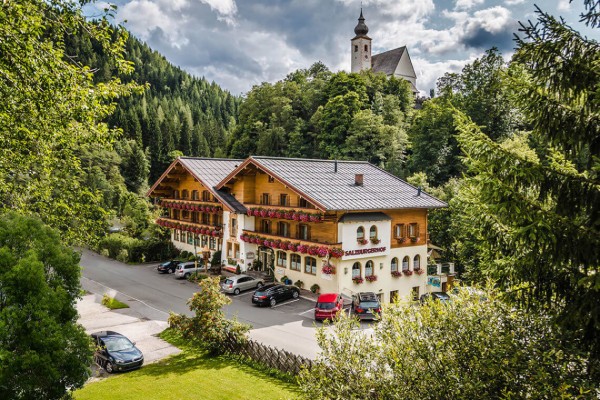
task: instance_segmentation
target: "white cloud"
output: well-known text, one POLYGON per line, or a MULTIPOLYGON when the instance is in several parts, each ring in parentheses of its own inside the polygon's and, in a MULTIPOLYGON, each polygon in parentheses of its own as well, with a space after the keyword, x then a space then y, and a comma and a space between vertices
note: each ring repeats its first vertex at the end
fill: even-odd
POLYGON ((413 20, 417 20, 425 17, 431 14, 435 9, 435 5, 433 0, 403 0, 405 1, 394 0, 336 0, 348 7, 354 7, 358 10, 362 3, 363 9, 367 9, 370 7, 375 8, 383 14, 397 17, 401 17, 413 20))
POLYGON ((456 0, 456 2, 455 9, 460 10, 467 10, 473 8, 474 6, 483 4, 486 0, 456 0))
POLYGON ((234 0, 200 0, 201 2, 210 6, 212 10, 217 12, 219 15, 219 20, 223 20, 229 24, 235 24, 235 19, 234 17, 237 11, 237 6, 234 0))
POLYGON ((503 30, 512 22, 511 13, 509 10, 501 6, 496 6, 488 9, 476 11, 473 15, 473 17, 468 18, 466 22, 466 31, 468 31, 477 28, 482 28, 488 32, 493 33, 497 33, 503 30))
POLYGON ((557 10, 562 11, 569 11, 571 8, 571 4, 569 0, 558 0, 557 9, 557 10))
POLYGON ((520 4, 524 3, 526 1, 524 0, 505 0, 505 4, 509 6, 520 4))

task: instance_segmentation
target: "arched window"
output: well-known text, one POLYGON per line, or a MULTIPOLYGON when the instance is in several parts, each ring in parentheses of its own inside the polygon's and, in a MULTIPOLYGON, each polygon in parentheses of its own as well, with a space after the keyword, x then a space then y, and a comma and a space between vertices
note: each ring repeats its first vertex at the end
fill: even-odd
POLYGON ((317 262, 316 258, 310 257, 305 257, 305 273, 316 275, 317 269, 317 262))
POLYGON ((377 228, 374 224, 373 226, 371 226, 369 234, 371 236, 369 236, 371 240, 377 240, 377 228))
POLYGON ((364 227, 360 226, 357 230, 357 240, 363 240, 365 235, 365 232, 364 227))
POLYGON ((352 267, 352 278, 361 277, 361 265, 359 262, 355 262, 352 267))
POLYGON ((287 264, 287 253, 283 251, 278 251, 277 254, 277 265, 281 267, 286 268, 287 264))
POLYGON ((394 272, 398 271, 398 258, 394 257, 391 261, 391 271, 394 272))
POLYGON ((414 271, 420 270, 420 255, 415 255, 414 259, 413 260, 413 270, 416 270, 414 271))
POLYGON ((374 265, 373 261, 370 260, 366 262, 365 267, 365 276, 373 276, 374 274, 374 265))
POLYGON ((403 258, 402 265, 402 270, 405 271, 409 270, 409 264, 410 260, 408 256, 406 256, 403 258))

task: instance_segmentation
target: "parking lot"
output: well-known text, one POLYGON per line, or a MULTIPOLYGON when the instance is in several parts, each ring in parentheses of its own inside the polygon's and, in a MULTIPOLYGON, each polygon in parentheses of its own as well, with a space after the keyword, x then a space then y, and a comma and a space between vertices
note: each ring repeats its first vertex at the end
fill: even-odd
MULTIPOLYGON (((81 262, 82 270, 82 285, 84 289, 100 295, 104 292, 112 290, 135 304, 144 304, 143 311, 148 319, 166 322, 169 311, 191 315, 186 303, 197 289, 197 284, 177 279, 171 274, 158 274, 155 268, 157 264, 127 265, 83 249, 81 262)), ((235 295, 231 295, 232 303, 224 308, 229 318, 235 318, 252 326, 250 336, 260 342, 310 358, 315 358, 319 350, 315 336, 315 329, 322 324, 314 321, 315 295, 303 290, 300 298, 282 302, 273 307, 257 307, 251 303, 252 290, 235 295)), ((362 329, 370 330, 371 322, 362 322, 362 329)))

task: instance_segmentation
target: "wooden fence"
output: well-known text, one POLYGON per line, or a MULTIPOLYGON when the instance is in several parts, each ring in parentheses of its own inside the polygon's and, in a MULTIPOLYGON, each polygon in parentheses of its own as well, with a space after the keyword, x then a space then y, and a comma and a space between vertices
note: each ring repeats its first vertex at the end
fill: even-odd
POLYGON ((250 339, 240 342, 229 334, 222 343, 226 351, 231 354, 244 356, 272 368, 294 375, 298 374, 303 367, 308 368, 312 368, 313 361, 304 357, 290 353, 286 351, 265 345, 250 339))

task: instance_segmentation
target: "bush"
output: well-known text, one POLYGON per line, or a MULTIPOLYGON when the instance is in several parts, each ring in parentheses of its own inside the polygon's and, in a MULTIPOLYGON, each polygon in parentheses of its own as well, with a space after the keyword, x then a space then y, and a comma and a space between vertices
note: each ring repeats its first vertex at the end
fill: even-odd
POLYGON ((191 254, 192 256, 193 254, 186 250, 182 250, 180 254, 180 258, 184 260, 188 260, 191 254))
POLYGON ((285 275, 280 278, 280 282, 285 283, 286 283, 288 279, 289 279, 287 275, 285 275))
POLYGON ((589 365, 575 346, 567 348, 550 316, 530 310, 519 310, 501 301, 495 292, 488 290, 486 296, 462 291, 446 303, 430 301, 419 307, 412 306, 410 302, 394 304, 386 307, 378 324, 373 325, 374 332, 370 335, 354 330, 360 322, 341 313, 332 331, 325 329, 317 330, 317 340, 321 350, 312 369, 300 372, 299 384, 308 399, 352 398, 405 399, 438 399, 442 393, 445 399, 554 398, 586 398, 582 393, 592 394, 594 385, 585 375, 589 365), (347 379, 354 375, 361 379, 347 379))
POLYGON ((108 251, 108 256, 111 258, 116 259, 119 255, 123 249, 128 250, 132 248, 140 245, 143 241, 136 239, 130 237, 120 233, 116 233, 108 235, 101 239, 99 243, 98 248, 101 252, 104 249, 108 251))
POLYGON ((320 289, 320 286, 318 284, 314 284, 310 287, 310 291, 313 293, 318 293, 320 289))
POLYGON ((116 258, 119 261, 126 263, 129 259, 129 253, 127 249, 124 248, 120 250, 119 253, 116 258))
POLYGON ((205 274, 200 272, 194 272, 190 274, 190 275, 187 279, 188 281, 193 282, 198 282, 207 278, 208 278, 208 275, 205 274))
POLYGON ((220 354, 224 352, 223 340, 228 337, 243 343, 251 326, 236 321, 226 319, 222 306, 232 303, 230 299, 221 292, 218 277, 208 277, 199 282, 200 289, 188 302, 190 309, 196 315, 192 317, 171 313, 169 323, 171 327, 181 332, 184 338, 191 340, 197 345, 204 347, 214 354, 220 354))
POLYGON ((238 275, 241 274, 241 268, 239 264, 236 266, 236 272, 234 272, 238 275))
POLYGON ((304 285, 303 281, 299 280, 298 280, 293 284, 296 286, 301 289, 305 286, 304 285))
POLYGON ((220 251, 215 251, 212 256, 211 262, 211 266, 214 266, 221 265, 221 258, 222 252, 220 251))

